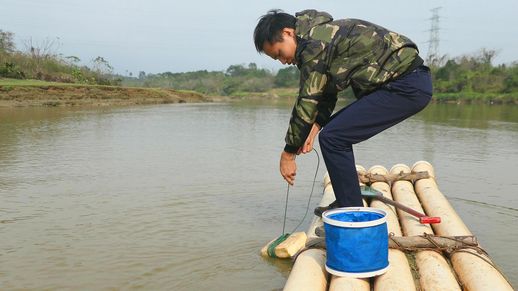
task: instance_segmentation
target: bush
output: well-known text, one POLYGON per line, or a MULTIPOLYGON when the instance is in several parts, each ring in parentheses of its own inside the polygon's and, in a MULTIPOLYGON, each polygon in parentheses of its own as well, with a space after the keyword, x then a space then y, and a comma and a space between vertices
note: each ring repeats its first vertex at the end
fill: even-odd
POLYGON ((18 68, 15 63, 9 62, 4 62, 0 67, 0 77, 10 78, 19 79, 24 79, 25 77, 25 73, 18 68))
POLYGON ((0 30, 0 77, 22 79, 33 79, 58 82, 114 85, 121 84, 122 79, 113 77, 111 70, 112 68, 104 58, 98 57, 93 60, 94 69, 84 66, 78 66, 79 58, 73 56, 65 57, 52 52, 53 41, 42 44, 43 48, 39 48, 30 41, 30 47, 27 52, 23 52, 17 51, 12 40, 14 36, 12 33, 0 30))

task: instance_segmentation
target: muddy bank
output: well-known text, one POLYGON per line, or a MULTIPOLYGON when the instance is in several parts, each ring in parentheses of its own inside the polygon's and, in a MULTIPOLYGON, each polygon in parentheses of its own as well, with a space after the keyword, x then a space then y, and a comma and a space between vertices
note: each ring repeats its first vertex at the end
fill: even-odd
POLYGON ((91 106, 127 105, 148 104, 191 103, 223 101, 221 97, 210 97, 194 92, 186 92, 169 89, 155 88, 141 88, 106 86, 55 86, 51 85, 33 86, 20 86, 0 85, 0 107, 54 106, 80 106, 84 105, 91 106))
MULTIPOLYGON (((0 107, 60 106, 102 106, 184 103, 219 102, 226 102, 247 99, 288 99, 296 98, 297 94, 295 89, 280 90, 276 89, 266 92, 248 92, 230 96, 207 96, 200 93, 189 91, 181 91, 163 88, 147 88, 131 87, 84 85, 51 83, 52 84, 24 85, 0 83, 0 107)), ((518 98, 506 96, 486 96, 478 98, 463 97, 459 95, 451 95, 439 94, 432 97, 432 103, 479 104, 511 104, 518 105, 518 98)), ((345 99, 353 101, 354 97, 345 99)))

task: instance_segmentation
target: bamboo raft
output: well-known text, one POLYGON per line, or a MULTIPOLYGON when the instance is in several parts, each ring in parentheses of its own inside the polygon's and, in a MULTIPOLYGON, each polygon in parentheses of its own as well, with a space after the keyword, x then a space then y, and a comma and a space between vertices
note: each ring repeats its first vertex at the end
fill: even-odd
MULTIPOLYGON (((329 275, 325 269, 326 253, 321 234, 323 222, 321 218, 315 216, 306 234, 307 240, 305 247, 296 255, 293 267, 284 288, 285 291, 348 290, 362 291, 375 290, 400 290, 404 291, 415 290, 513 290, 511 285, 490 258, 438 188, 433 167, 429 162, 421 161, 414 164, 412 168, 402 164, 397 164, 388 171, 382 166, 373 166, 367 171, 361 166, 357 166, 360 185, 369 185, 387 197, 428 215, 441 217, 442 222, 438 224, 420 224, 418 219, 407 213, 374 199, 370 203, 364 200, 364 206, 378 208, 387 212, 387 224, 389 235, 389 268, 387 272, 377 277, 362 279, 329 275)), ((336 199, 328 175, 324 179, 324 193, 319 206, 326 206, 336 199)))

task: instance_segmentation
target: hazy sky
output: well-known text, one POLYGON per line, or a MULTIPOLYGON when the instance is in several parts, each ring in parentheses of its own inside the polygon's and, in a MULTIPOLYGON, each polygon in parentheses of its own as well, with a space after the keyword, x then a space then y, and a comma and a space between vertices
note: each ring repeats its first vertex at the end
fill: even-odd
POLYGON ((264 68, 279 69, 281 65, 266 57, 256 53, 252 38, 253 31, 259 17, 272 8, 279 8, 293 14, 298 11, 311 8, 328 12, 335 18, 360 18, 373 22, 410 37, 418 44, 422 56, 426 57, 430 35, 432 8, 440 6, 440 53, 454 56, 477 53, 482 47, 499 51, 494 63, 508 63, 518 60, 518 0, 487 1, 471 0, 398 0, 392 1, 300 0, 296 1, 272 0, 249 1, 243 0, 183 0, 125 0, 0 0, 0 29, 13 32, 19 49, 24 49, 24 44, 31 37, 34 44, 42 43, 46 39, 55 40, 59 38, 58 52, 66 56, 75 55, 87 64, 95 57, 101 56, 108 60, 118 73, 137 72, 157 73, 166 71, 177 72, 200 70, 225 70, 229 65, 253 62, 264 68))

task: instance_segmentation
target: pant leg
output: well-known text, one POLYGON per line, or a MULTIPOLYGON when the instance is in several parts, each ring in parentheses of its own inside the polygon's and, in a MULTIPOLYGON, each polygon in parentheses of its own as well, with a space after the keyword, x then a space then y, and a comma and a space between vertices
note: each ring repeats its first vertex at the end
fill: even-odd
POLYGON ((331 120, 322 130, 319 135, 320 146, 337 200, 341 207, 362 206, 362 201, 355 164, 352 145, 365 140, 415 114, 420 111, 429 103, 432 93, 431 79, 429 71, 426 67, 420 67, 412 72, 387 84, 380 89, 354 102, 334 115, 331 120))

